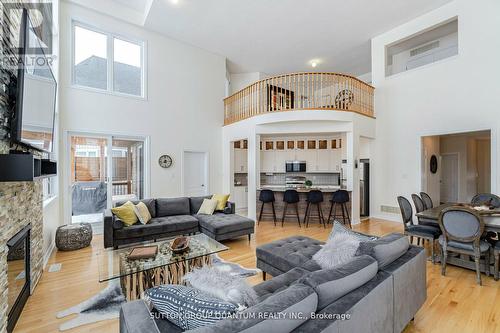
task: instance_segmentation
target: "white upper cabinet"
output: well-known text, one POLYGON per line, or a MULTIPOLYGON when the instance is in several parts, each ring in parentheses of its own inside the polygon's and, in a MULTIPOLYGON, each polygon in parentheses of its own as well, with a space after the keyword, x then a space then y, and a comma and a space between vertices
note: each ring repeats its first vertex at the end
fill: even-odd
POLYGON ((281 139, 263 140, 261 143, 261 172, 268 173, 282 173, 286 172, 285 165, 287 161, 306 161, 308 173, 340 172, 341 158, 341 138, 320 138, 308 137, 303 139, 281 139))
POLYGON ((247 173, 248 171, 248 158, 247 141, 245 140, 240 140, 242 141, 238 141, 234 142, 234 172, 237 173, 247 173))

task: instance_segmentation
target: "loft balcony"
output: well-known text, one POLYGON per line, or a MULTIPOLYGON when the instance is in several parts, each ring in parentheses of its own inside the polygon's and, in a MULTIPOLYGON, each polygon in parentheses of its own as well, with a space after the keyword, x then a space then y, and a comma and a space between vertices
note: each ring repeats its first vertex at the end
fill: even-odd
POLYGON ((224 99, 224 125, 228 125, 254 116, 277 112, 312 110, 326 110, 351 112, 374 118, 374 105, 373 101, 374 87, 354 77, 348 75, 335 73, 293 73, 281 75, 260 80, 224 99))

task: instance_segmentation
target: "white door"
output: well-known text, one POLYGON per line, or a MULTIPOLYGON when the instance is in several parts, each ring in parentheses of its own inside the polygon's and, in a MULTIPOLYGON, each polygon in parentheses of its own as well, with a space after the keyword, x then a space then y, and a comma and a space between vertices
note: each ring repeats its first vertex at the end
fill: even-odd
POLYGON ((458 202, 458 154, 444 154, 441 158, 441 174, 440 193, 441 201, 454 203, 458 202))
POLYGON ((183 161, 183 172, 184 196, 203 196, 208 194, 208 153, 204 152, 199 152, 185 151, 183 161))

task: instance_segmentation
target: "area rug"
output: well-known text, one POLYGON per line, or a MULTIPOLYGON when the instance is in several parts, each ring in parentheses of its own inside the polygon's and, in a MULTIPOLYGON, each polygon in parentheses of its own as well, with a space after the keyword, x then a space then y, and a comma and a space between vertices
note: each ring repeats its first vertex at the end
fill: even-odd
MULTIPOLYGON (((78 315, 74 318, 62 323, 59 327, 60 332, 84 325, 94 323, 100 321, 118 318, 121 305, 126 301, 125 297, 122 292, 119 279, 115 279, 108 282, 108 286, 100 292, 87 300, 70 308, 57 313, 56 318, 63 318, 74 314, 78 315)), ((262 271, 258 269, 248 269, 238 264, 226 261, 222 259, 215 253, 212 257, 212 264, 213 266, 234 276, 249 277, 257 274, 262 271)))

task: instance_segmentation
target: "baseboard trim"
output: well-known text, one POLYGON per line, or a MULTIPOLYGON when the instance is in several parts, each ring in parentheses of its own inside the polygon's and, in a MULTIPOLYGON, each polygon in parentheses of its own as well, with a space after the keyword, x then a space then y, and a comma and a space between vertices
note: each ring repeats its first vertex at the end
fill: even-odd
POLYGON ((44 271, 47 265, 48 261, 50 258, 55 248, 55 242, 51 242, 51 243, 48 249, 44 254, 43 259, 43 269, 44 271))

